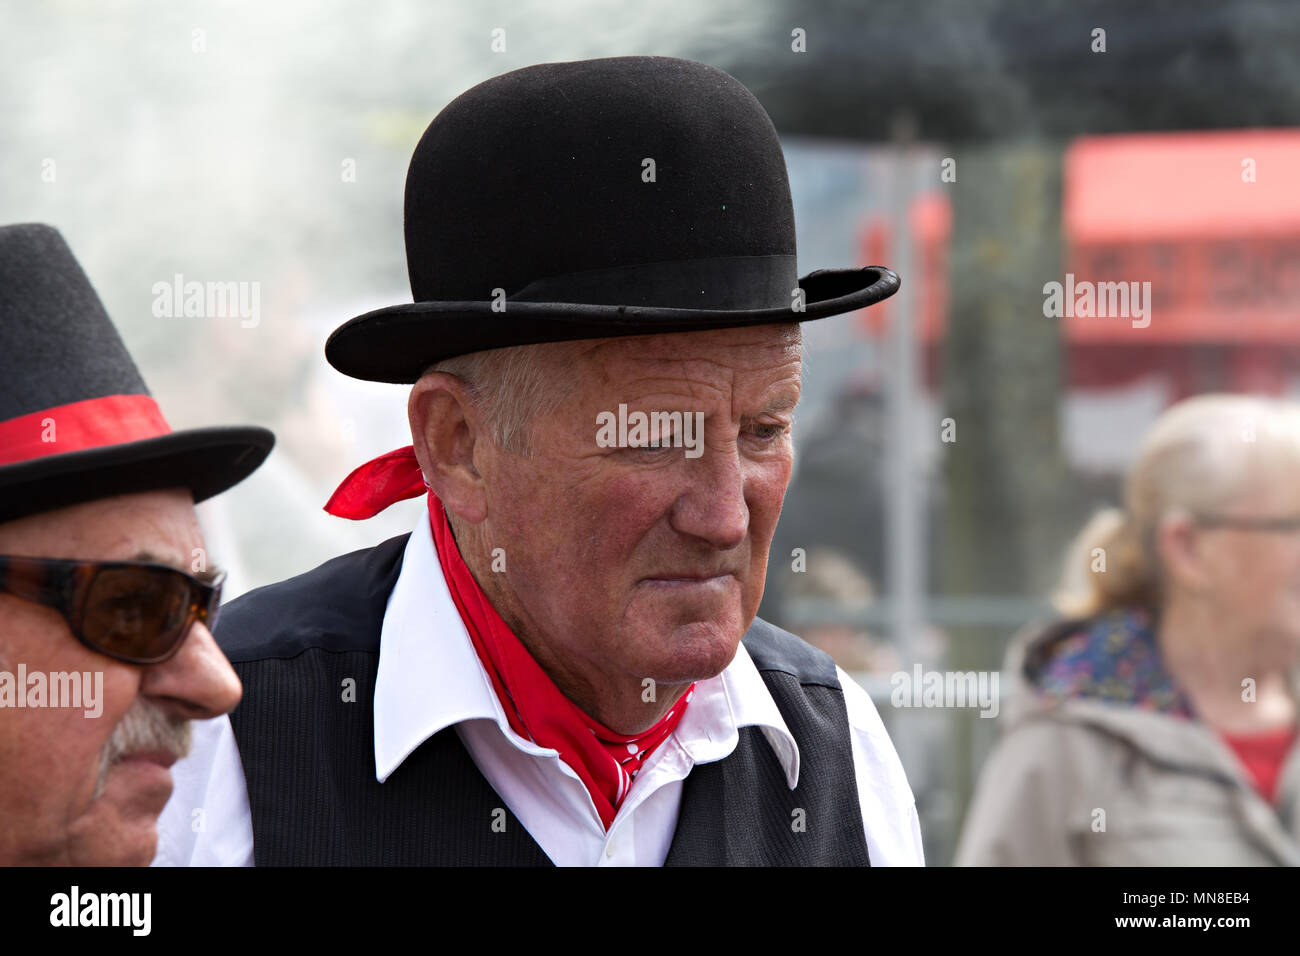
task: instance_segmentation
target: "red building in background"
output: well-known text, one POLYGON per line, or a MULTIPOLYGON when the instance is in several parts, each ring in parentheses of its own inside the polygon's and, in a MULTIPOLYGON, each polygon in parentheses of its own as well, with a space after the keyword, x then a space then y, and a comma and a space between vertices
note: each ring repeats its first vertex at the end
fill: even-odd
POLYGON ((1081 318, 1065 319, 1071 386, 1092 387, 1120 384, 1153 373, 1167 377, 1175 400, 1206 389, 1282 394, 1300 374, 1300 223, 1300 131, 1285 130, 1094 137, 1078 140, 1065 154, 1063 223, 1067 245, 1067 267, 1078 279, 1151 281, 1152 322, 1140 330, 1116 319, 1081 318))
MULTIPOLYGON (((1068 316, 1059 320, 1063 325, 1067 385, 1072 393, 1120 388, 1145 379, 1160 379, 1172 402, 1194 393, 1216 390, 1280 394, 1300 387, 1300 130, 1260 130, 1224 132, 1101 136, 1077 139, 1065 153, 1063 214, 1064 268, 1077 282, 1150 282, 1150 323, 1140 329, 1124 318, 1068 316)), ((949 297, 947 259, 952 213, 947 195, 937 190, 912 204, 909 227, 919 262, 918 323, 925 359, 924 379, 931 388, 937 384, 937 350, 946 329, 949 297)), ((888 261, 888 228, 873 222, 862 234, 864 262, 888 261)), ((890 302, 861 313, 869 333, 879 335, 889 319, 890 302)), ((1064 282, 1065 275, 1043 279, 1064 282)))

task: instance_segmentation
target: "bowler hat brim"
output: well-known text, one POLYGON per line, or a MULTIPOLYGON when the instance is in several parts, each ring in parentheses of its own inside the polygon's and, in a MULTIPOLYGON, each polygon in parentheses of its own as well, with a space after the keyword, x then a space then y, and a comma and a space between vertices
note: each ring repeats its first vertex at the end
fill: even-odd
POLYGON ((382 308, 351 319, 332 333, 325 346, 326 358, 333 367, 344 374, 362 380, 406 384, 415 383, 430 366, 446 358, 489 349, 557 341, 685 332, 813 320, 856 310, 886 299, 899 289, 899 276, 884 267, 816 270, 798 281, 805 295, 802 312, 787 306, 758 310, 733 311, 543 302, 507 302, 505 311, 494 310, 492 301, 449 301, 419 302, 382 308))
POLYGON ((176 432, 137 441, 97 447, 19 462, 0 468, 0 523, 74 504, 119 495, 170 488, 187 488, 197 503, 221 493, 243 480, 264 461, 276 441, 271 431, 255 426, 201 428, 176 432))

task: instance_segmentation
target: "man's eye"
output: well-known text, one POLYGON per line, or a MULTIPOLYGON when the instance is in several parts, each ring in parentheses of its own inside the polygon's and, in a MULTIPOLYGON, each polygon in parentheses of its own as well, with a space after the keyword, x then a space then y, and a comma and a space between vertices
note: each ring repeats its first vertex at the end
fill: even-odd
POLYGON ((782 436, 786 430, 786 426, 781 424, 759 424, 750 426, 749 430, 755 437, 764 442, 771 442, 782 436))

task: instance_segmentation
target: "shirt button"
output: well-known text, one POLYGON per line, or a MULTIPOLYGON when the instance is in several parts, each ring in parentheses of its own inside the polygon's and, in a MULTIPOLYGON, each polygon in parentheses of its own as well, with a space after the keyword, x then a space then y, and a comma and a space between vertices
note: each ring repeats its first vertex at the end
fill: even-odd
POLYGON ((611 840, 607 844, 605 850, 605 855, 607 859, 611 859, 615 856, 616 850, 616 846, 615 841, 611 840))

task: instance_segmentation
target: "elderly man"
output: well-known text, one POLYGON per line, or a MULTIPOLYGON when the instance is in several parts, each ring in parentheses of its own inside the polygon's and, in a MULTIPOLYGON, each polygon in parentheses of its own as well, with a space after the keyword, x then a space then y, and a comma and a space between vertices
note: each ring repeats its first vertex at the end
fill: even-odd
MULTIPOLYGON (((413 444, 356 469, 326 507, 340 517, 364 518, 400 499, 427 493, 428 510, 413 533, 247 595, 229 608, 218 636, 248 690, 232 719, 248 795, 219 813, 230 829, 197 836, 189 859, 217 863, 213 840, 247 851, 223 862, 270 864, 846 864, 921 864, 916 808, 901 766, 870 700, 826 655, 755 617, 792 460, 791 417, 801 391, 801 321, 858 309, 892 294, 898 278, 883 268, 824 271, 797 279, 792 211, 783 154, 769 118, 751 94, 727 74, 688 60, 633 57, 539 65, 498 76, 457 97, 429 126, 413 156, 406 188, 406 245, 414 302, 365 314, 337 329, 325 351, 335 368, 359 379, 413 384, 408 405, 413 444)), ((239 774, 239 765, 212 758, 209 781, 239 774)))
POLYGON ((272 448, 273 435, 261 428, 213 428, 171 433, 92 288, 58 232, 43 224, 0 227, 0 865, 145 865, 155 856, 157 820, 173 788, 169 767, 189 749, 190 721, 224 715, 240 700, 240 683, 209 632, 220 596, 222 574, 207 565, 194 504, 237 483, 257 468, 272 448))

